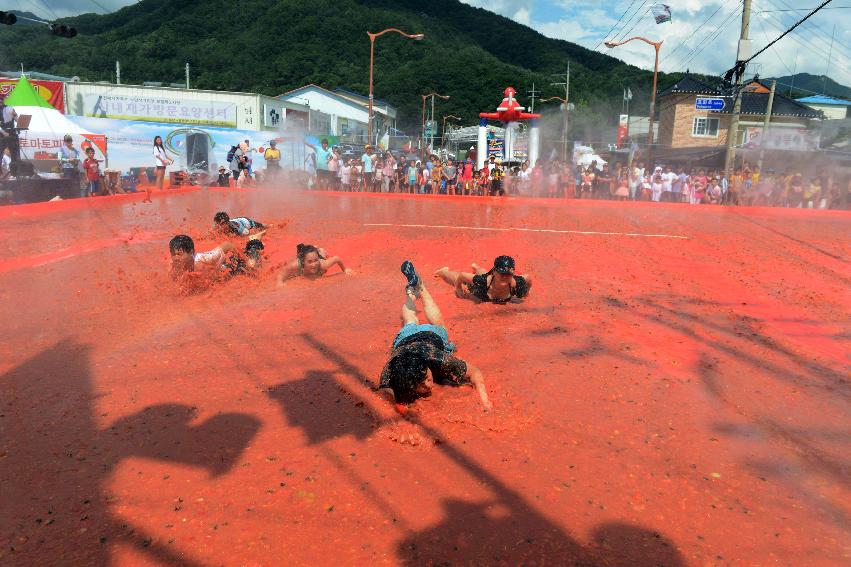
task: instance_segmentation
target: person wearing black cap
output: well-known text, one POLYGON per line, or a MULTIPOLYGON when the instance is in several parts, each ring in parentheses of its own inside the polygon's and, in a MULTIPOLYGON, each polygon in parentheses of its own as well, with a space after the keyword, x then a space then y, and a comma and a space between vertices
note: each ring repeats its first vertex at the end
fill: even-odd
POLYGON ((454 287, 458 297, 479 302, 488 302, 504 304, 514 300, 521 300, 528 296, 532 283, 530 275, 515 275, 515 260, 509 256, 503 255, 496 258, 492 269, 486 272, 475 264, 471 264, 476 274, 450 270, 447 266, 435 271, 435 276, 441 278, 454 287))
POLYGON ((455 356, 455 345, 450 342, 441 312, 410 262, 406 261, 402 266, 402 273, 407 277, 406 298, 402 308, 403 326, 394 339, 390 358, 382 370, 378 390, 381 395, 394 404, 400 413, 406 412, 403 404, 413 403, 417 398, 430 396, 434 384, 450 386, 472 385, 476 390, 486 411, 492 409, 486 390, 482 373, 478 368, 455 356), (416 308, 416 299, 421 299, 428 324, 419 324, 416 308))

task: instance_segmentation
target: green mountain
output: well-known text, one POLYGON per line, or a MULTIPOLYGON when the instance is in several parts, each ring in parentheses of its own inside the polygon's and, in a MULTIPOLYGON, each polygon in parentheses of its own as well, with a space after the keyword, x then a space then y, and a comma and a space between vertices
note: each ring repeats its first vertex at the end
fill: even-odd
MULTIPOLYGON (((424 33, 426 38, 418 43, 390 33, 377 39, 375 50, 375 96, 399 107, 401 127, 419 127, 421 112, 421 95, 435 91, 452 96, 449 101, 439 103, 438 115, 454 114, 473 124, 479 112, 496 108, 505 87, 514 85, 523 103, 529 103, 526 92, 533 84, 547 96, 565 96, 562 88, 550 86, 571 62, 570 98, 578 107, 572 122, 576 136, 583 136, 581 129, 613 124, 620 110, 623 88, 629 85, 634 95, 632 109, 646 109, 653 75, 613 58, 565 41, 551 39, 508 19, 454 0, 239 0, 145 0, 107 15, 88 14, 62 20, 80 31, 74 39, 57 38, 39 26, 0 26, 0 40, 5 61, 22 62, 28 69, 68 76, 76 75, 87 81, 112 80, 116 60, 121 62, 123 83, 141 83, 145 81, 182 82, 185 62, 191 64, 193 88, 258 92, 274 96, 311 82, 330 88, 341 87, 366 94, 369 86, 369 41, 365 32, 397 27, 411 33, 424 33)), ((676 81, 681 75, 660 76, 660 89, 676 81)), ((540 105, 536 108, 558 108, 557 104, 540 105)))
POLYGON ((851 100, 851 88, 838 83, 828 77, 825 82, 825 76, 818 76, 805 73, 799 73, 795 75, 780 77, 773 79, 766 79, 762 81, 768 83, 772 80, 777 80, 778 84, 777 89, 784 94, 788 95, 791 90, 795 98, 811 96, 815 94, 823 94, 840 99, 851 100))

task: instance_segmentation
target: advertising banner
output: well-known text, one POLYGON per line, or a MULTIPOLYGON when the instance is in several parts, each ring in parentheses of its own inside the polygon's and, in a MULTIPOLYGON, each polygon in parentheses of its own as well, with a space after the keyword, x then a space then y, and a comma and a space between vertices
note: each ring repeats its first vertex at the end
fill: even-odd
POLYGON ((617 140, 616 144, 618 148, 620 148, 624 139, 628 136, 629 116, 625 114, 621 114, 619 118, 619 124, 617 134, 617 140))
MULTIPOLYGON (((30 79, 29 81, 37 93, 53 106, 55 109, 64 114, 65 110, 64 96, 65 90, 64 83, 57 81, 47 81, 30 79)), ((18 82, 18 78, 8 78, 0 77, 0 98, 4 98, 11 92, 18 82)))
MULTIPOLYGON (((819 150, 820 134, 816 131, 811 131, 801 128, 770 128, 766 133, 763 147, 767 150, 806 151, 815 151, 819 150)), ((759 149, 763 135, 762 127, 747 127, 745 131, 744 146, 750 149, 759 149)))
POLYGON ((492 156, 498 159, 502 159, 504 151, 504 140, 500 138, 489 138, 487 141, 487 155, 488 159, 492 156))
POLYGON ((135 95, 120 95, 85 93, 83 97, 83 116, 100 118, 188 125, 199 124, 221 127, 237 127, 237 107, 233 103, 205 100, 183 99, 179 95, 159 97, 135 95))
POLYGON ((205 169, 214 173, 220 165, 228 168, 227 155, 231 147, 248 139, 254 171, 262 171, 267 167, 262 153, 272 139, 276 140, 278 148, 281 152, 281 164, 282 168, 305 169, 305 156, 311 151, 302 134, 272 133, 203 127, 186 124, 170 124, 70 116, 70 120, 85 130, 105 133, 108 144, 109 168, 126 172, 134 168, 149 168, 155 165, 153 154, 153 140, 155 136, 161 136, 168 155, 175 161, 168 171, 184 169, 205 169))
POLYGON ((286 114, 286 109, 280 104, 275 104, 263 103, 263 126, 267 128, 279 129, 283 126, 286 114))

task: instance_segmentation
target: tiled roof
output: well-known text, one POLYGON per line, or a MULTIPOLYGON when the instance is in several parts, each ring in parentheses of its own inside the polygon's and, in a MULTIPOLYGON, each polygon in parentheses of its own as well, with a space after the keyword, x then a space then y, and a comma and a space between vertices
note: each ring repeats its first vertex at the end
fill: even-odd
POLYGON ((847 106, 851 106, 851 101, 844 100, 822 95, 817 95, 796 99, 797 102, 805 104, 817 104, 826 105, 847 106))
MULTIPOLYGON (((778 116, 793 117, 812 119, 822 118, 822 113, 796 101, 775 92, 772 110, 772 117, 778 116)), ((752 92, 743 92, 742 99, 741 113, 747 115, 765 115, 767 110, 770 93, 752 92)), ((721 113, 731 113, 734 105, 732 97, 727 97, 728 103, 725 108, 721 113)))
POLYGON ((718 94, 718 90, 714 87, 689 75, 686 75, 672 86, 658 94, 658 98, 673 94, 718 94))

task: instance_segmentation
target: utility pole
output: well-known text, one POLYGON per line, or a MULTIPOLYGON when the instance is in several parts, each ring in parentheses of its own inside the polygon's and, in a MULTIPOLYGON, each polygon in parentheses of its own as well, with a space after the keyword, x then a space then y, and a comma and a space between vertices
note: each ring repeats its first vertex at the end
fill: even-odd
POLYGON ((827 67, 825 75, 823 80, 823 84, 822 95, 826 95, 826 83, 830 70, 833 46, 835 37, 836 25, 834 24, 832 33, 829 53, 827 63, 827 67))
POLYGON ((185 66, 186 84, 186 90, 190 89, 190 72, 189 63, 187 62, 185 66))
POLYGON ((434 152, 434 132, 436 129, 435 114, 434 109, 435 101, 433 96, 431 102, 431 118, 430 143, 431 151, 434 152))
POLYGON ((121 83, 121 79, 120 62, 116 60, 116 84, 120 85, 121 83))
POLYGON ((535 84, 533 83, 531 91, 527 91, 527 95, 529 95, 531 101, 530 106, 530 112, 534 114, 535 99, 539 97, 537 96, 541 93, 535 89, 535 84))
POLYGON ((725 175, 729 181, 735 162, 735 146, 738 136, 739 117, 741 113, 742 95, 741 90, 745 68, 742 62, 750 58, 750 43, 748 39, 751 8, 751 0, 744 0, 743 5, 742 24, 739 45, 738 45, 736 66, 734 67, 736 79, 734 97, 734 106, 727 135, 727 146, 725 158, 725 175))
POLYGON ((763 127, 762 134, 760 138, 760 150, 757 168, 762 179, 762 172, 765 150, 766 137, 769 131, 775 93, 776 87, 776 80, 773 80, 771 84, 770 92, 768 101, 766 114, 763 127))
POLYGON ((569 119, 568 115, 569 109, 570 65, 568 60, 564 82, 555 83, 551 83, 552 86, 564 86, 565 90, 564 103, 562 146, 562 161, 566 161, 567 157, 567 139, 569 124, 569 119))

